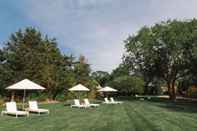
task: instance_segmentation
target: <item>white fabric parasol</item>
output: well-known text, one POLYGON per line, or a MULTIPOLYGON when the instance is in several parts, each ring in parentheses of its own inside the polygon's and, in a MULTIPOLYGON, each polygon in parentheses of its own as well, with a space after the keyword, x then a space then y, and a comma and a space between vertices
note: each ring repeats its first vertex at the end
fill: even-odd
POLYGON ((117 92, 117 90, 113 88, 107 86, 107 87, 102 88, 97 91, 101 92, 117 92))
POLYGON ((77 92, 86 91, 91 91, 89 89, 81 84, 79 84, 67 90, 72 91, 79 91, 77 92))
POLYGON ((12 85, 6 88, 8 90, 23 90, 24 91, 23 98, 23 109, 24 107, 25 100, 26 94, 26 90, 44 90, 45 88, 27 79, 25 79, 12 85))
POLYGON ((91 91, 89 89, 81 84, 79 84, 67 90, 74 92, 79 92, 77 93, 78 95, 79 100, 80 98, 80 92, 84 92, 91 91))

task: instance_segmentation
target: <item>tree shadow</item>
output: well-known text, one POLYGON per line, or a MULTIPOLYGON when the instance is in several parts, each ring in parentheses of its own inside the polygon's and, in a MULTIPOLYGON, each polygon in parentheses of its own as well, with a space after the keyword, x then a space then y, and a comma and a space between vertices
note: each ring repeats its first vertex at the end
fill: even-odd
POLYGON ((147 101, 151 102, 157 106, 163 108, 165 108, 171 111, 182 112, 193 113, 197 113, 197 102, 195 101, 185 100, 181 99, 174 101, 168 100, 170 99, 155 98, 147 101))

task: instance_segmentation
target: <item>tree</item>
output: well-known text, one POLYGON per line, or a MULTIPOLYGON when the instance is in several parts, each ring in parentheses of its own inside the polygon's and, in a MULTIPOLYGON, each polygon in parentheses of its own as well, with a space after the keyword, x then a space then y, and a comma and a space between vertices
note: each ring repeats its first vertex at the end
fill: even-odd
POLYGON ((27 28, 23 31, 21 30, 11 35, 10 39, 2 50, 1 56, 2 60, 0 65, 1 75, 1 83, 4 88, 9 85, 19 81, 26 78, 30 79, 46 87, 46 91, 51 99, 55 99, 56 95, 61 91, 64 90, 65 86, 69 85, 68 78, 68 72, 70 71, 68 67, 69 66, 65 61, 65 56, 62 55, 60 51, 57 47, 57 43, 55 39, 51 39, 46 36, 43 36, 40 32, 33 28, 27 28))
POLYGON ((121 76, 126 76, 124 75, 128 76, 132 73, 129 71, 129 67, 127 65, 121 64, 117 67, 117 68, 112 71, 111 75, 111 79, 121 76))
POLYGON ((144 82, 143 77, 138 74, 135 74, 135 72, 130 72, 129 67, 129 66, 124 64, 120 64, 116 69, 114 69, 110 75, 110 79, 109 80, 106 84, 107 85, 109 85, 119 90, 120 94, 125 95, 129 95, 140 94, 144 93, 144 82))
POLYGON ((129 76, 127 75, 123 76, 123 75, 115 78, 109 83, 108 84, 116 89, 118 89, 121 94, 126 95, 142 94, 144 91, 144 82, 142 78, 137 76, 129 76))
POLYGON ((97 72, 93 72, 91 75, 91 77, 97 81, 101 86, 105 86, 105 85, 110 79, 110 74, 108 72, 100 71, 95 71, 97 72))
POLYGON ((77 82, 78 83, 84 84, 89 80, 90 76, 91 68, 90 70, 90 65, 88 64, 86 59, 85 56, 81 55, 79 58, 79 59, 76 63, 75 61, 74 67, 74 71, 77 82))
POLYGON ((137 72, 138 71, 142 73, 145 76, 152 78, 156 77, 165 81, 168 87, 170 99, 175 100, 176 98, 176 91, 175 87, 177 80, 178 80, 187 75, 188 75, 190 68, 189 68, 192 62, 190 58, 193 53, 195 54, 193 50, 197 48, 197 33, 196 29, 197 25, 197 20, 194 19, 189 21, 180 21, 174 20, 172 21, 162 22, 151 27, 144 27, 135 35, 127 37, 129 38, 125 42, 126 53, 124 56, 124 63, 130 66, 130 70, 137 72))

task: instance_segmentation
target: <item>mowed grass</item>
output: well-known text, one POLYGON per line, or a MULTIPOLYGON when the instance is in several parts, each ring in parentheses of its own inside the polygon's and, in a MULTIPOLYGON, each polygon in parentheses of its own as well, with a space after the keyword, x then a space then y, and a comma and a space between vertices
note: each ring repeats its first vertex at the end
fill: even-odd
POLYGON ((50 115, 41 115, 41 116, 34 114, 28 118, 24 117, 17 118, 10 116, 4 116, 0 117, 0 131, 197 131, 197 106, 195 106, 195 103, 175 103, 156 101, 158 102, 145 101, 133 100, 131 101, 125 101, 124 104, 118 105, 104 105, 102 104, 99 108, 83 109, 70 108, 69 106, 64 106, 63 103, 44 105, 40 106, 50 110, 50 115))

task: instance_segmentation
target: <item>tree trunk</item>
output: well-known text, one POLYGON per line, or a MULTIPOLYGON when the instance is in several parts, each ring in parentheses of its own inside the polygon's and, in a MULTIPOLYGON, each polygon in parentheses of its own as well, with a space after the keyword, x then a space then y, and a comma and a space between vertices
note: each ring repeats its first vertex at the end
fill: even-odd
POLYGON ((55 100, 56 95, 55 94, 53 90, 49 90, 51 91, 48 91, 48 100, 51 101, 55 100))
POLYGON ((52 94, 52 100, 56 100, 56 98, 59 92, 58 91, 54 91, 52 94))
POLYGON ((168 86, 169 97, 171 101, 172 100, 175 101, 176 99, 176 92, 175 85, 175 81, 171 82, 168 82, 167 86, 168 86))

